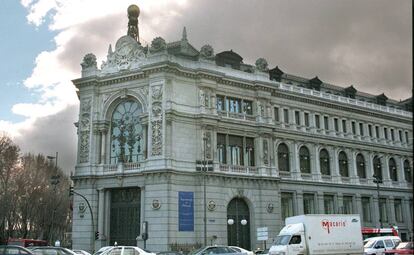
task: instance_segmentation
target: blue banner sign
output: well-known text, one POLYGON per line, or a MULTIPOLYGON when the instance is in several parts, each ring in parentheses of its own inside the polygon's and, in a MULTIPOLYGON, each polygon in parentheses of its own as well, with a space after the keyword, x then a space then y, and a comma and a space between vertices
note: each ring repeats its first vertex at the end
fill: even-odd
POLYGON ((194 193, 192 192, 182 192, 180 191, 178 195, 179 199, 178 203, 179 205, 179 231, 194 231, 194 193))

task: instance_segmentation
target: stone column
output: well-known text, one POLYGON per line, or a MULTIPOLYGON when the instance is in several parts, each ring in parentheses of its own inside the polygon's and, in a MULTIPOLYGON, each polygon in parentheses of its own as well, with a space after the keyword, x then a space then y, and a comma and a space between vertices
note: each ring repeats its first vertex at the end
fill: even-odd
POLYGON ((376 195, 375 194, 372 200, 372 204, 373 203, 371 208, 373 208, 372 219, 376 226, 379 228, 380 224, 379 222, 380 216, 380 209, 378 203, 378 196, 376 195))
POLYGON ((392 186, 392 182, 390 178, 389 167, 389 156, 384 155, 380 160, 381 160, 381 165, 383 166, 382 171, 383 169, 383 182, 385 186, 392 186))
POLYGON ((334 119, 333 117, 329 117, 328 119, 330 130, 329 134, 332 135, 336 135, 336 132, 334 123, 334 119))
MULTIPOLYGON (((361 195, 357 193, 356 192, 355 198, 355 202, 353 206, 354 210, 353 208, 354 213, 355 213, 359 214, 362 219, 363 217, 363 213, 362 202, 361 195)), ((362 220, 365 222, 365 219, 362 220)))
POLYGON ((316 210, 319 214, 323 214, 325 213, 324 204, 324 195, 322 191, 318 191, 317 194, 317 206, 316 210))
POLYGON ((370 183, 372 183, 373 178, 371 177, 374 175, 373 162, 373 157, 374 157, 372 153, 364 152, 363 151, 363 155, 365 160, 366 165, 366 169, 367 181, 370 183))
POLYGON ((104 227, 105 221, 105 191, 102 187, 101 189, 98 189, 98 211, 97 228, 99 233, 99 237, 96 243, 95 250, 97 250, 102 247, 105 246, 105 237, 104 233, 105 229, 104 227))
POLYGON ((339 214, 343 214, 344 212, 343 198, 343 194, 339 192, 338 192, 336 196, 337 198, 337 207, 336 212, 339 214))
POLYGON ((348 154, 350 159, 349 166, 349 172, 352 184, 353 183, 359 184, 359 177, 357 172, 356 157, 356 152, 354 151, 349 151, 348 154))
POLYGON ((300 167, 299 160, 298 146, 297 143, 293 142, 292 143, 290 146, 289 145, 291 153, 289 153, 290 157, 291 169, 292 177, 295 179, 301 179, 300 167))
POLYGON ((303 192, 298 190, 296 193, 296 200, 297 208, 296 215, 300 215, 304 214, 303 201, 303 192))
POLYGON ((343 130, 342 119, 338 118, 338 126, 340 137, 345 137, 345 132, 343 132, 343 130))
POLYGON ((102 164, 106 164, 106 143, 107 129, 102 129, 101 132, 101 148, 100 163, 102 164))
POLYGON ((295 110, 293 109, 289 109, 289 127, 292 129, 296 129, 295 118, 295 110))
POLYGON ((324 115, 320 115, 320 129, 322 130, 322 134, 328 134, 328 130, 325 130, 325 120, 324 115))
POLYGON ((320 181, 321 179, 320 163, 319 152, 319 146, 314 144, 310 147, 311 161, 311 171, 313 180, 315 180, 320 181))
POLYGON ((333 149, 331 154, 332 162, 331 167, 332 173, 331 171, 332 180, 335 182, 339 182, 341 181, 341 177, 339 171, 338 153, 338 151, 334 149, 333 149))
POLYGON ((305 120, 304 116, 304 112, 303 111, 299 111, 300 121, 300 126, 299 126, 301 131, 306 131, 305 120))
POLYGON ((405 181, 404 164, 404 159, 401 157, 396 157, 395 160, 396 160, 397 170, 397 175, 398 181, 401 186, 405 186, 405 181))
POLYGON ((368 141, 370 141, 369 130, 368 125, 367 123, 363 123, 364 135, 363 140, 368 141))
POLYGON ((410 211, 410 206, 409 199, 407 198, 403 198, 402 201, 402 209, 403 219, 405 224, 408 228, 411 233, 413 232, 413 227, 412 229, 413 223, 412 207, 410 211))
POLYGON ((310 112, 309 115, 309 121, 310 129, 312 133, 317 133, 317 130, 315 120, 315 114, 314 112, 310 112))
POLYGON ((387 208, 389 208, 388 213, 389 213, 388 222, 390 224, 393 226, 397 224, 396 221, 395 214, 395 210, 394 197, 392 196, 390 196, 388 200, 387 198, 387 208))
POLYGON ((346 122, 347 128, 347 136, 345 137, 352 138, 353 138, 352 129, 351 122, 353 121, 349 120, 346 122))

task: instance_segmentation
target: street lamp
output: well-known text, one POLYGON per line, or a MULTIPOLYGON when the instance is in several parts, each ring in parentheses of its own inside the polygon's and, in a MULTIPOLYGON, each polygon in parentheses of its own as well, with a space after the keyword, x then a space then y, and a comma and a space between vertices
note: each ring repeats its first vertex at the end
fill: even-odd
POLYGON ((382 216, 381 213, 382 215, 380 204, 380 192, 379 194, 380 189, 379 184, 383 182, 382 181, 380 177, 375 174, 373 176, 374 179, 373 182, 376 183, 377 192, 378 202, 379 216, 380 228, 384 227, 383 226, 382 220, 382 216))
MULTIPOLYGON (((58 174, 57 168, 58 156, 58 152, 56 152, 56 156, 47 156, 47 159, 51 160, 55 159, 55 162, 54 175, 51 176, 51 183, 53 186, 53 191, 55 195, 56 193, 56 188, 60 181, 60 177, 58 174)), ((49 240, 52 241, 53 236, 53 232, 54 218, 57 207, 56 205, 53 209, 52 214, 51 224, 49 236, 49 240)))
POLYGON ((204 150, 203 157, 203 183, 204 195, 203 193, 204 201, 204 207, 203 205, 204 211, 204 219, 203 217, 204 223, 204 246, 207 246, 207 229, 206 205, 206 174, 207 170, 206 157, 206 150, 207 138, 204 134, 203 141, 204 150))

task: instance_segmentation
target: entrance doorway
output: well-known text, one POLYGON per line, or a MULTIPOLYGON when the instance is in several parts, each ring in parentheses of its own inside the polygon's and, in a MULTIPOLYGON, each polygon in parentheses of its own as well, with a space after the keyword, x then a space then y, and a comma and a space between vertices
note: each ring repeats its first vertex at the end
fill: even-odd
POLYGON ((140 232, 140 200, 141 192, 140 188, 126 188, 124 189, 113 189, 111 192, 111 199, 110 222, 110 245, 114 245, 114 241, 119 245, 125 245, 136 246, 136 239, 140 232))
POLYGON ((250 216, 249 209, 247 203, 243 199, 239 198, 235 198, 230 201, 227 210, 227 217, 228 223, 227 227, 228 245, 238 246, 243 248, 249 250, 251 249, 250 236, 250 216))

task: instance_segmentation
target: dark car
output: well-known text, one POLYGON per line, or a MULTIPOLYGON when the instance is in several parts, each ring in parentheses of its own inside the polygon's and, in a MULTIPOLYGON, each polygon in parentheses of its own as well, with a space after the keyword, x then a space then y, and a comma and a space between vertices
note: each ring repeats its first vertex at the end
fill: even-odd
POLYGON ((182 253, 174 251, 164 251, 160 252, 157 252, 156 255, 183 255, 182 253))
POLYGON ((189 255, 211 255, 218 254, 225 255, 223 254, 240 255, 246 255, 245 253, 239 252, 235 250, 230 247, 226 246, 206 246, 193 251, 188 254, 189 255))
POLYGON ((62 247, 46 246, 39 247, 41 246, 37 247, 30 247, 30 249, 34 255, 77 255, 77 254, 70 250, 62 247))
POLYGON ((405 254, 414 254, 414 247, 413 242, 401 242, 403 243, 399 243, 394 249, 385 251, 384 254, 390 255, 405 254))
POLYGON ((33 253, 29 250, 23 247, 15 245, 0 245, 0 255, 33 255, 33 253))

